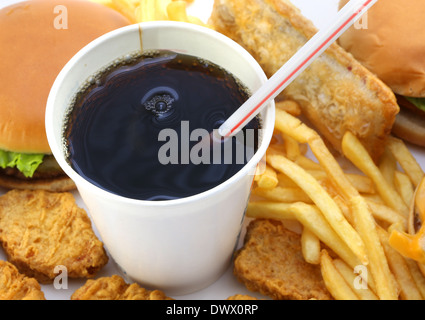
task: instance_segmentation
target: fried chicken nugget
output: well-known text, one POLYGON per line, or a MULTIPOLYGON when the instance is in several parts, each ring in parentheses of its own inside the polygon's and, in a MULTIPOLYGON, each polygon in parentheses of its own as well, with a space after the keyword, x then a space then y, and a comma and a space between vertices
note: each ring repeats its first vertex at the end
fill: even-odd
POLYGON ((0 261, 0 300, 46 300, 44 295, 38 282, 33 278, 29 278, 19 272, 17 268, 12 264, 6 261, 0 261))
POLYGON ((259 300, 255 297, 253 297, 249 295, 240 294, 236 294, 231 296, 230 296, 226 299, 229 300, 259 300))
POLYGON ((108 257, 102 243, 96 236, 91 227, 91 221, 85 211, 78 207, 72 194, 68 192, 62 193, 56 193, 40 190, 12 190, 0 197, 0 243, 4 249, 9 261, 17 267, 20 272, 36 279, 41 283, 50 283, 58 274, 54 267, 61 266, 66 268, 67 276, 71 278, 91 277, 108 262, 108 257))
POLYGON ((302 256, 300 235, 285 228, 280 221, 257 219, 252 221, 248 225, 243 247, 237 251, 234 263, 234 273, 239 280, 251 291, 257 291, 276 300, 306 300, 310 299, 325 300, 331 300, 332 298, 324 283, 319 266, 307 263, 302 256))
POLYGON ((116 274, 110 277, 104 277, 94 280, 89 280, 80 288, 75 291, 71 297, 71 300, 173 300, 172 298, 168 297, 160 290, 155 290, 151 291, 141 287, 137 283, 130 284, 126 283, 124 279, 116 274))

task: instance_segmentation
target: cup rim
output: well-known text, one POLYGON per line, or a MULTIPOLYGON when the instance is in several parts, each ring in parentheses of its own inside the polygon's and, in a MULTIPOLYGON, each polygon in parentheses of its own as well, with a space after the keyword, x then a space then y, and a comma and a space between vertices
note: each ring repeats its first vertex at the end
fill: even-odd
MULTIPOLYGON (((141 29, 145 30, 157 28, 166 28, 181 29, 184 33, 188 30, 194 32, 205 33, 207 36, 215 38, 220 42, 225 44, 235 50, 250 62, 251 67, 254 68, 262 83, 266 81, 267 77, 257 61, 241 46, 236 42, 222 34, 209 28, 185 22, 169 21, 151 21, 125 26, 107 33, 99 37, 88 44, 75 54, 67 63, 60 72, 55 80, 48 97, 46 107, 45 123, 47 138, 53 154, 60 167, 75 183, 78 190, 80 185, 90 188, 90 191, 100 196, 105 197, 128 204, 139 205, 143 205, 153 207, 164 207, 182 205, 187 203, 194 202, 214 196, 218 192, 222 192, 227 189, 234 183, 248 174, 250 170, 254 170, 265 154, 273 134, 275 114, 273 99, 266 107, 268 114, 268 124, 263 121, 262 125, 268 129, 262 131, 263 134, 261 144, 251 159, 236 173, 228 179, 214 187, 205 191, 189 196, 177 199, 156 201, 136 199, 123 196, 108 191, 97 186, 79 175, 70 165, 66 160, 63 151, 56 147, 63 144, 57 142, 62 140, 62 137, 56 137, 53 123, 54 123, 53 116, 56 98, 62 84, 66 79, 67 75, 83 56, 87 55, 100 44, 113 38, 118 37, 126 33, 141 29)), ((62 117, 61 121, 65 121, 62 117)))

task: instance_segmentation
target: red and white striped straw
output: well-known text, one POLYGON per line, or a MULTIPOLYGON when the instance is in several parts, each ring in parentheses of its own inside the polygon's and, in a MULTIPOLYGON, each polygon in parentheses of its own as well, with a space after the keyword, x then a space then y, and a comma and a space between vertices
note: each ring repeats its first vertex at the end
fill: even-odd
POLYGON ((270 100, 275 98, 282 91, 303 71, 337 39, 345 31, 372 6, 378 1, 376 0, 351 0, 339 11, 333 23, 328 27, 321 30, 296 52, 293 57, 289 60, 236 111, 222 124, 218 130, 219 134, 224 137, 228 137, 234 135, 246 125, 251 120, 255 117, 270 100))

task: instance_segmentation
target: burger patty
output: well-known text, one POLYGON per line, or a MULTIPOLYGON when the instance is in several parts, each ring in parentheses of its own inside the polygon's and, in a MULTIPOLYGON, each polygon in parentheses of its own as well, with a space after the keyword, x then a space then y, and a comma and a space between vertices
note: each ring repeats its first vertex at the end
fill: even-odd
POLYGON ((48 179, 55 178, 63 176, 66 176, 65 172, 61 168, 52 155, 47 155, 43 157, 43 161, 36 170, 31 178, 25 177, 22 172, 20 172, 17 168, 13 168, 7 167, 4 169, 0 167, 0 175, 4 175, 15 178, 24 180, 39 179, 48 179))
POLYGON ((412 103, 409 101, 404 97, 396 94, 397 102, 399 106, 407 109, 411 111, 415 114, 421 117, 425 118, 425 111, 422 110, 417 107, 412 103))

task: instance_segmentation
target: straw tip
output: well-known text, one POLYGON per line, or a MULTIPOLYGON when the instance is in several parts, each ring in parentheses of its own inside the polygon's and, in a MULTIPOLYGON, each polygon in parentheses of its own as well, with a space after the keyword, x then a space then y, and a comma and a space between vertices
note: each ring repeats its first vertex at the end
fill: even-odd
POLYGON ((223 125, 218 128, 218 134, 223 137, 226 137, 230 135, 231 133, 231 129, 226 126, 223 125))

